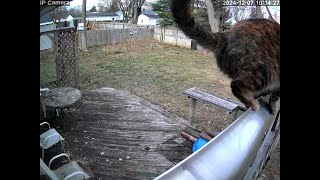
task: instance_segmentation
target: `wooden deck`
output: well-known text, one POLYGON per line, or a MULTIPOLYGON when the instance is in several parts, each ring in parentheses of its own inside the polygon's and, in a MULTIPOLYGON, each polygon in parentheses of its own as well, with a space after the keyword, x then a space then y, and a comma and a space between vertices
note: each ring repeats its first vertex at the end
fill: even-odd
POLYGON ((192 153, 191 149, 192 145, 191 143, 179 135, 181 130, 186 127, 187 121, 168 113, 138 97, 124 91, 120 91, 110 88, 103 88, 91 91, 82 91, 82 98, 76 104, 76 109, 72 115, 83 119, 81 121, 77 121, 67 118, 63 123, 67 128, 60 133, 65 139, 66 150, 71 156, 71 160, 78 160, 88 166, 93 176, 102 180, 117 179, 153 179, 178 163, 192 153))

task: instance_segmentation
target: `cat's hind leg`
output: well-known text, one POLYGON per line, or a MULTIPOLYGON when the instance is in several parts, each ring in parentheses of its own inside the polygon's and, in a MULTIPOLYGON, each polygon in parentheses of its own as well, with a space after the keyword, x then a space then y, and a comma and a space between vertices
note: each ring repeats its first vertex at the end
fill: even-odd
POLYGON ((280 88, 281 87, 277 88, 271 91, 271 94, 269 100, 269 104, 271 111, 273 115, 276 114, 276 103, 280 97, 280 88))
POLYGON ((262 96, 270 95, 269 98, 269 109, 273 115, 276 113, 276 103, 280 97, 280 83, 278 81, 273 83, 264 89, 260 91, 255 95, 255 99, 256 99, 262 96))
POLYGON ((248 81, 240 80, 234 80, 231 82, 231 86, 232 92, 241 102, 245 104, 246 108, 247 108, 251 107, 253 111, 255 111, 259 110, 260 106, 260 104, 257 99, 254 98, 254 91, 250 90, 250 84, 248 84, 248 81))

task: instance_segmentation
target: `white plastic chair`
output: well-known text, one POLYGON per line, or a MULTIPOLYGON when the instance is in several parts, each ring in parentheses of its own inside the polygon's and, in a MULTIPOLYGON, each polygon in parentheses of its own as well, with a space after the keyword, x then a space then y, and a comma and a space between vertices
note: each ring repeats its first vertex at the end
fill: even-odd
POLYGON ((48 130, 40 135, 40 145, 42 149, 42 158, 44 161, 44 150, 49 148, 58 143, 61 142, 62 147, 64 152, 64 147, 62 143, 62 141, 65 139, 53 128, 51 128, 49 123, 47 122, 43 122, 39 124, 41 125, 40 126, 44 125, 48 125, 48 130))
POLYGON ((50 160, 49 167, 45 164, 41 158, 40 159, 40 174, 45 175, 46 175, 53 180, 84 180, 90 178, 90 176, 79 166, 77 162, 73 161, 70 161, 70 160, 69 156, 64 153, 63 153, 54 157, 50 160), (54 170, 52 170, 49 168, 53 160, 63 156, 67 156, 70 162, 54 170))

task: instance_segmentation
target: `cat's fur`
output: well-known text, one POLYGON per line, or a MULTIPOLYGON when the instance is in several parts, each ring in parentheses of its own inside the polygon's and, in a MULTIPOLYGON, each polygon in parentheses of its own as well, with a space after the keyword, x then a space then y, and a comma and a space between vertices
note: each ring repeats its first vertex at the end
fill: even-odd
POLYGON ((206 30, 199 24, 195 22, 190 5, 190 0, 172 0, 171 5, 171 10, 174 20, 182 31, 190 38, 195 40, 203 47, 215 53, 218 67, 232 79, 231 84, 231 88, 234 95, 249 108, 250 106, 254 110, 258 110, 260 105, 257 99, 260 96, 270 95, 269 105, 273 114, 275 113, 275 103, 280 97, 280 24, 274 21, 263 19, 251 19, 240 21, 234 25, 231 29, 222 33, 212 33, 206 30))

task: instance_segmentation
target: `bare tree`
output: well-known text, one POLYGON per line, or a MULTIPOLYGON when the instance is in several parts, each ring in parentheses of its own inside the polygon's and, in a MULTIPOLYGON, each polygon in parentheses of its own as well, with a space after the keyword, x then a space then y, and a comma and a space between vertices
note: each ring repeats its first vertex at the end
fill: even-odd
POLYGON ((128 13, 130 5, 130 0, 114 0, 112 1, 111 10, 116 11, 120 10, 120 12, 121 10, 124 18, 124 20, 128 20, 128 14, 130 13, 128 13))
POLYGON ((88 11, 91 12, 97 12, 96 6, 94 6, 88 11))
POLYGON ((251 6, 250 14, 250 18, 255 18, 256 16, 256 7, 255 6, 251 6))
POLYGON ((274 19, 278 22, 280 22, 280 17, 278 17, 278 15, 277 11, 274 11, 274 16, 273 14, 274 19))
POLYGON ((102 12, 105 11, 106 8, 102 2, 99 2, 97 5, 98 8, 98 12, 102 12))
POLYGON ((145 1, 146 0, 131 0, 129 11, 129 23, 134 24, 136 24, 138 20, 138 16, 139 16, 141 12, 141 8, 145 1))
POLYGON ((62 18, 66 17, 68 14, 68 8, 67 10, 66 6, 61 6, 57 8, 52 11, 50 15, 53 20, 54 23, 60 22, 62 18))
MULTIPOLYGON (((233 18, 234 18, 236 22, 246 19, 250 18, 251 17, 256 17, 256 12, 251 12, 253 11, 252 7, 244 6, 233 6, 229 7, 233 18)), ((254 9, 255 11, 257 10, 255 9, 254 9)))
POLYGON ((256 17, 259 18, 263 18, 262 11, 261 10, 261 6, 257 5, 256 8, 256 17))
POLYGON ((127 21, 129 20, 128 15, 129 14, 130 0, 123 0, 125 1, 118 0, 121 1, 120 6, 120 10, 123 12, 124 20, 127 21))
POLYGON ((229 18, 230 18, 230 10, 224 6, 222 4, 223 0, 203 0, 205 1, 198 0, 194 0, 194 5, 195 17, 202 25, 204 27, 212 32, 223 32, 224 30, 224 21, 229 18))
POLYGON ((275 21, 273 18, 268 6, 266 4, 266 8, 269 16, 268 17, 269 19, 275 21))
POLYGON ((212 33, 219 32, 219 21, 217 13, 214 8, 213 4, 211 0, 205 0, 205 3, 207 7, 207 10, 209 22, 212 33))
POLYGON ((121 10, 124 18, 124 20, 128 20, 130 15, 130 17, 132 16, 133 18, 133 6, 131 10, 131 5, 134 0, 99 0, 98 7, 98 11, 101 12, 112 11, 116 11, 121 10), (131 11, 132 9, 132 13, 131 11))
POLYGON ((133 14, 134 12, 133 16, 133 20, 132 23, 135 24, 137 24, 138 18, 138 8, 139 0, 135 0, 134 3, 135 1, 134 5, 133 14))
POLYGON ((99 0, 100 2, 104 4, 107 8, 110 8, 112 4, 112 1, 114 0, 99 0))
POLYGON ((70 8, 69 10, 69 14, 74 17, 78 17, 82 16, 82 11, 76 8, 70 8))
POLYGON ((255 16, 254 17, 260 18, 264 18, 263 17, 261 6, 256 3, 256 1, 253 1, 253 3, 255 7, 255 16))
POLYGON ((87 43, 86 28, 86 0, 83 0, 82 9, 82 20, 84 25, 82 39, 82 49, 83 51, 87 51, 88 50, 87 47, 87 43))

